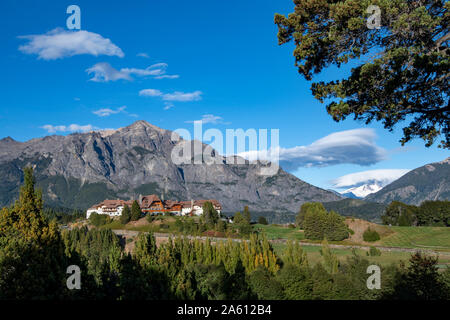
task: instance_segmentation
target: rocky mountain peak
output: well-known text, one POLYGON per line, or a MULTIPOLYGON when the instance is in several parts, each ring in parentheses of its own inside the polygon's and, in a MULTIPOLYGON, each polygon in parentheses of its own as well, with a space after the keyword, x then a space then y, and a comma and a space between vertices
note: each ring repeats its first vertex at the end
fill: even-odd
POLYGON ((166 199, 178 200, 201 199, 216 199, 221 203, 226 213, 241 210, 247 204, 253 211, 296 212, 302 203, 309 201, 332 201, 340 199, 338 195, 313 186, 282 170, 272 176, 260 176, 261 163, 228 164, 224 161, 216 164, 177 164, 172 161, 171 154, 175 144, 171 139, 171 131, 162 129, 141 119, 126 127, 117 129, 74 134, 65 136, 56 135, 34 139, 21 144, 0 143, 0 177, 4 183, 4 193, 0 194, 0 204, 10 204, 18 192, 24 166, 35 166, 38 185, 43 189, 44 199, 50 205, 74 208, 86 208, 107 198, 135 198, 140 194, 164 194, 166 199))

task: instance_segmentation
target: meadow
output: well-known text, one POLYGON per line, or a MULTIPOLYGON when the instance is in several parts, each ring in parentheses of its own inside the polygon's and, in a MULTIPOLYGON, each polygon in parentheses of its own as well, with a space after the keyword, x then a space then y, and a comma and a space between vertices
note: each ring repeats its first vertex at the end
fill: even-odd
POLYGON ((381 239, 380 245, 385 246, 409 248, 421 248, 442 251, 450 251, 450 228, 446 227, 389 227, 394 233, 386 237, 381 239))

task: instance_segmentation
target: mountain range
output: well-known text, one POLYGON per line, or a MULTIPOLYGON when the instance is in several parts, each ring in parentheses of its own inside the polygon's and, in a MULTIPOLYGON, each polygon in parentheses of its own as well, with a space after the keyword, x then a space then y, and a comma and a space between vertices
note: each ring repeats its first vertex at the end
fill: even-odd
POLYGON ((426 200, 450 200, 450 157, 440 162, 431 163, 415 169, 407 173, 398 179, 383 188, 379 191, 368 195, 364 200, 386 204, 395 200, 414 205, 418 205, 426 200))
POLYGON ((19 142, 9 137, 0 140, 0 175, 2 182, 0 189, 0 205, 10 205, 17 196, 20 185, 23 179, 22 168, 29 165, 34 168, 37 186, 42 188, 45 203, 49 206, 84 209, 107 198, 111 199, 118 198, 124 199, 137 198, 139 194, 156 194, 168 199, 179 200, 202 199, 218 199, 226 212, 235 212, 247 205, 255 212, 297 212, 302 203, 310 201, 328 202, 343 199, 338 195, 311 185, 286 172, 280 168, 276 174, 271 176, 260 175, 261 169, 268 164, 247 161, 243 164, 228 164, 226 158, 213 151, 212 156, 216 160, 215 164, 184 164, 176 165, 171 159, 172 150, 176 144, 172 139, 172 132, 157 127, 141 120, 129 126, 115 130, 75 133, 65 136, 55 135, 19 142))

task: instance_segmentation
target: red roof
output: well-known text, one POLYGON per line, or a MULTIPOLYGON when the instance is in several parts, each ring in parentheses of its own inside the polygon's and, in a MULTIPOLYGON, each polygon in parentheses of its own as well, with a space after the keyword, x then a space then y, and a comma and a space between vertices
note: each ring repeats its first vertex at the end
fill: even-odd
POLYGON ((160 198, 157 195, 153 194, 151 195, 143 196, 142 199, 141 207, 149 207, 155 202, 161 202, 160 198))

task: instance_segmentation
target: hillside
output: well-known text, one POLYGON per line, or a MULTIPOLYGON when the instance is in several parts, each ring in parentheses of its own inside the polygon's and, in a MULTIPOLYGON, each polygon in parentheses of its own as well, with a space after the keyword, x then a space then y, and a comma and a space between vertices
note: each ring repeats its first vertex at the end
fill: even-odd
POLYGON ((17 196, 22 177, 22 167, 32 165, 35 169, 35 174, 38 186, 42 188, 46 205, 75 208, 86 208, 106 198, 135 198, 140 194, 154 194, 163 195, 165 199, 186 200, 194 198, 218 199, 222 204, 226 213, 241 210, 246 205, 250 206, 251 210, 261 212, 296 212, 302 203, 308 201, 317 201, 324 202, 337 200, 341 198, 331 192, 315 187, 280 169, 276 175, 270 176, 261 175, 260 171, 263 166, 260 162, 242 165, 225 163, 226 159, 215 152, 213 158, 221 161, 217 164, 189 164, 175 165, 170 158, 175 144, 171 139, 172 132, 152 125, 144 121, 137 121, 133 125, 115 130, 72 134, 65 136, 54 135, 19 143, 8 137, 0 141, 0 206, 9 205, 17 196))
POLYGON ((395 200, 414 205, 418 205, 426 200, 446 200, 450 199, 450 157, 442 161, 425 165, 409 172, 397 180, 386 186, 378 192, 368 195, 364 200, 388 204, 395 200))
POLYGON ((350 216, 367 220, 372 221, 381 221, 381 216, 384 212, 386 205, 378 203, 370 202, 358 199, 352 199, 348 198, 341 200, 323 203, 324 207, 328 210, 332 210, 344 216, 350 216))

